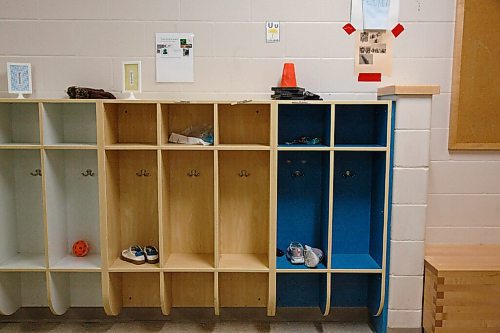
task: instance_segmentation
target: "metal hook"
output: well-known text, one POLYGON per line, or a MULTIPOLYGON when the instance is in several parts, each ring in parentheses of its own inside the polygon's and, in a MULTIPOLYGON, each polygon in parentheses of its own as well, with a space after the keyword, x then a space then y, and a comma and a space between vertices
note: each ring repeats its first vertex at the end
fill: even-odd
POLYGON ((345 178, 352 178, 356 176, 357 175, 353 172, 349 170, 347 170, 341 175, 345 178))
POLYGON ((32 172, 29 173, 33 176, 42 176, 42 173, 40 169, 36 169, 32 172))
POLYGON ((91 176, 91 177, 95 175, 95 173, 90 169, 86 169, 88 170, 84 170, 86 171, 81 173, 83 177, 84 176, 87 177, 87 176, 91 176))
POLYGON ((189 173, 186 174, 191 177, 196 177, 200 176, 200 172, 199 172, 195 169, 191 169, 189 173))
POLYGON ((292 172, 291 176, 294 177, 303 177, 304 175, 305 174, 301 171, 299 170, 295 170, 297 171, 292 172))
POLYGON ((135 174, 140 177, 141 176, 147 177, 151 175, 150 174, 146 169, 141 169, 140 171, 135 174))
POLYGON ((241 170, 239 174, 240 177, 248 177, 251 175, 245 170, 241 170))

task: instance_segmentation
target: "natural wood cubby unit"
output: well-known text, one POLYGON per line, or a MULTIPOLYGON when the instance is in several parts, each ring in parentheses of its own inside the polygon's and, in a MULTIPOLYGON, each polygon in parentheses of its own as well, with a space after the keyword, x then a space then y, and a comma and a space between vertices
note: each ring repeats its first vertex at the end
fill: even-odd
POLYGON ((385 101, 351 102, 318 101, 196 102, 121 100, 97 101, 0 99, 0 250, 4 255, 0 261, 0 314, 12 314, 21 306, 48 306, 54 314, 61 315, 71 307, 103 307, 108 315, 119 315, 123 307, 149 307, 168 315, 177 308, 212 308, 216 316, 226 307, 253 307, 273 316, 283 307, 313 307, 326 316, 337 307, 363 307, 375 327, 386 318, 391 186, 394 104, 385 101), (284 251, 292 240, 323 249, 326 258, 315 268, 291 264, 285 256, 277 257, 277 248, 284 251), (135 265, 120 259, 121 251, 133 245, 153 245, 159 249, 160 263, 135 265), (213 130, 214 143, 206 146, 168 143, 170 134, 198 128, 213 130), (70 252, 73 241, 87 239, 91 251, 87 257, 76 258, 70 252), (321 144, 311 145, 289 143, 304 136, 322 138, 321 144))

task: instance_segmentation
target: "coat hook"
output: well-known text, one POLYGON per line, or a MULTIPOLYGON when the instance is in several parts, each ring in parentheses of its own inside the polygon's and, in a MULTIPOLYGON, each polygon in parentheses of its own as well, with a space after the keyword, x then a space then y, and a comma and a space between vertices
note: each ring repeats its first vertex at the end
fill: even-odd
POLYGON ((147 177, 151 175, 150 174, 146 169, 141 169, 140 171, 135 174, 140 177, 141 176, 147 177))
POLYGON ((191 177, 196 177, 200 176, 200 172, 199 172, 195 169, 191 169, 189 173, 186 174, 191 177))
POLYGON ((251 175, 245 170, 241 170, 239 174, 240 177, 248 177, 251 175))
POLYGON ((83 171, 81 174, 86 177, 89 176, 93 177, 96 174, 91 170, 93 169, 86 169, 84 173, 83 171))
POLYGON ((36 169, 32 172, 29 173, 33 176, 42 176, 41 170, 40 169, 36 169))
POLYGON ((347 170, 341 175, 345 178, 352 178, 356 176, 357 175, 353 172, 349 170, 347 170))
POLYGON ((305 174, 301 171, 299 170, 295 170, 297 171, 292 172, 291 176, 294 177, 303 177, 304 175, 305 174))

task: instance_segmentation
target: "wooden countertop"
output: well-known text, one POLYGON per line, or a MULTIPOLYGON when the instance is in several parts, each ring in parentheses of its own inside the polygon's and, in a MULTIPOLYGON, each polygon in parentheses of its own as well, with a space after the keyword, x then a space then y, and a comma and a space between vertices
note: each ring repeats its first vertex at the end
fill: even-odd
POLYGON ((397 95, 435 95, 440 94, 440 85, 392 85, 390 86, 382 87, 377 90, 378 96, 397 95))
POLYGON ((500 245, 430 245, 426 247, 425 260, 426 267, 439 271, 498 271, 500 274, 500 245))

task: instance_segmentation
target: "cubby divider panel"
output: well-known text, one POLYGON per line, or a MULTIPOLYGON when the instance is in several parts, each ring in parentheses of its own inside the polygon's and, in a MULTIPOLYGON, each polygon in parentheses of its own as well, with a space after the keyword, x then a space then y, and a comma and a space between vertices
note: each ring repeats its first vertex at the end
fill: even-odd
MULTIPOLYGON (((277 210, 278 214, 277 223, 277 247, 286 253, 286 249, 291 242, 296 241, 302 244, 321 249, 325 255, 324 261, 316 267, 322 269, 327 268, 328 240, 329 206, 330 152, 294 152, 279 152, 278 159, 278 193, 277 210)), ((277 269, 308 269, 303 265, 292 265, 285 256, 277 257, 277 269)))
POLYGON ((39 108, 37 103, 0 103, 0 145, 19 144, 40 144, 39 108))
POLYGON ((268 273, 219 273, 219 302, 221 307, 267 307, 268 291, 268 273))
POLYGON ((218 104, 219 136, 219 144, 249 144, 270 146, 270 104, 238 104, 234 105, 228 104, 218 104))
POLYGON ((46 191, 49 257, 49 267, 56 269, 100 269, 100 243, 99 202, 97 164, 97 152, 93 150, 45 150, 46 191), (90 248, 88 256, 83 257, 77 257, 72 254, 72 245, 79 240, 84 240, 88 242, 90 248))
POLYGON ((195 308, 210 307, 214 307, 214 273, 190 273, 180 272, 178 273, 164 273, 166 298, 173 308, 197 307, 195 308))
POLYGON ((299 273, 277 273, 276 290, 276 301, 277 307, 317 307, 323 314, 325 310, 327 302, 327 273, 313 273, 309 274, 299 273))
POLYGON ((374 319, 371 317, 376 314, 380 305, 381 289, 381 282, 382 284, 381 274, 332 274, 331 289, 331 305, 333 313, 335 313, 335 308, 366 308, 368 311, 370 319, 374 319))
POLYGON ((268 268, 270 188, 269 184, 270 178, 270 153, 266 151, 219 151, 219 226, 220 258, 219 267, 227 269, 241 269, 264 270, 268 268))
POLYGON ((168 269, 213 269, 214 263, 214 151, 162 151, 163 164, 163 213, 163 253, 164 266, 168 269))
POLYGON ((136 265, 120 260, 121 251, 133 245, 153 245, 159 249, 158 195, 157 151, 106 151, 106 171, 107 227, 108 265, 113 269, 160 268, 158 264, 150 264, 136 265))
POLYGON ((360 104, 356 105, 352 104, 335 104, 335 146, 381 146, 385 147, 387 144, 387 128, 388 104, 360 104))
POLYGON ((385 226, 384 215, 385 194, 386 152, 335 152, 335 164, 333 214, 332 269, 378 269, 382 268, 383 235, 385 226))
POLYGON ((60 315, 64 314, 70 307, 102 307, 102 294, 101 273, 51 272, 49 285, 50 295, 50 307, 53 313, 60 315))
POLYGON ((0 269, 45 269, 45 232, 43 218, 42 177, 40 155, 40 150, 2 150, 0 154, 0 249, 2 255, 0 262, 0 269))
POLYGON ((211 129, 213 135, 214 125, 214 104, 161 104, 162 116, 162 144, 176 144, 174 143, 169 143, 169 138, 172 133, 187 135, 189 136, 186 131, 197 132, 211 129))
POLYGON ((14 313, 21 307, 47 307, 48 303, 47 294, 46 276, 45 272, 0 272, 0 314, 5 315, 9 315, 14 313))
POLYGON ((113 292, 108 301, 110 302, 112 308, 131 307, 141 307, 160 308, 161 304, 160 297, 160 273, 145 273, 127 272, 125 273, 109 273, 109 280, 110 288, 113 292))
POLYGON ((44 145, 50 145, 79 144, 96 145, 97 140, 96 135, 96 103, 43 103, 44 115, 43 129, 44 135, 44 145))
POLYGON ((104 103, 105 145, 128 144, 138 144, 157 145, 157 105, 154 103, 104 103))
POLYGON ((317 104, 313 105, 299 104, 280 104, 278 111, 278 145, 283 146, 327 147, 330 146, 331 136, 331 104, 317 104), (289 144, 302 137, 317 138, 321 140, 321 144, 315 145, 289 144))

